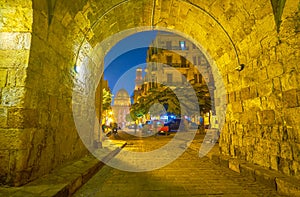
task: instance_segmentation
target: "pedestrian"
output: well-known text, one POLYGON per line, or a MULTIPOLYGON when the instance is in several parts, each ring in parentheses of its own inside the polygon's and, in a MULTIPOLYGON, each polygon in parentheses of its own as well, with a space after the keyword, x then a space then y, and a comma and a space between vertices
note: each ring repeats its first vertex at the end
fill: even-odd
POLYGON ((134 129, 135 135, 137 132, 137 125, 138 124, 134 123, 134 129))
POLYGON ((184 131, 188 131, 189 127, 189 123, 187 119, 185 117, 183 121, 184 131))
POLYGON ((204 119, 201 115, 200 117, 200 121, 199 119, 200 125, 200 129, 199 127, 200 133, 201 134, 205 133, 204 132, 204 119))
POLYGON ((102 124, 101 128, 102 126, 102 130, 105 134, 106 125, 104 124, 103 124, 102 124))

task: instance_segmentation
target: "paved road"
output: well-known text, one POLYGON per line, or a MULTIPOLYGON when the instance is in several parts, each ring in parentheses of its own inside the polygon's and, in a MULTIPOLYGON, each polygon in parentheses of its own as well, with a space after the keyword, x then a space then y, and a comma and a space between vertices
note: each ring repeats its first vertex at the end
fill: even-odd
MULTIPOLYGON (((74 196, 87 196, 120 197, 129 197, 166 196, 170 197, 177 196, 189 197, 190 196, 219 196, 238 197, 243 196, 248 197, 253 196, 279 196, 276 192, 256 182, 254 182, 229 169, 218 166, 205 157, 199 159, 197 151, 188 148, 179 158, 170 164, 162 168, 156 170, 145 172, 128 172, 115 169, 109 166, 105 166, 82 187, 78 190, 74 196)), ((128 150, 141 152, 153 150, 167 143, 173 136, 155 136, 144 138, 129 135, 120 131, 118 136, 111 138, 116 139, 123 139, 128 141, 128 145, 123 149, 128 150)), ((152 162, 150 160, 144 162, 152 162)))

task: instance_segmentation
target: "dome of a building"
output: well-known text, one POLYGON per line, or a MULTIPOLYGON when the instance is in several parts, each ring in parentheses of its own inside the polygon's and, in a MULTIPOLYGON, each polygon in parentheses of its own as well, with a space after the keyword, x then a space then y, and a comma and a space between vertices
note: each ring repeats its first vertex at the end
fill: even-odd
POLYGON ((130 97, 128 93, 125 89, 120 89, 117 93, 115 98, 114 99, 114 105, 125 106, 131 105, 130 104, 130 97))

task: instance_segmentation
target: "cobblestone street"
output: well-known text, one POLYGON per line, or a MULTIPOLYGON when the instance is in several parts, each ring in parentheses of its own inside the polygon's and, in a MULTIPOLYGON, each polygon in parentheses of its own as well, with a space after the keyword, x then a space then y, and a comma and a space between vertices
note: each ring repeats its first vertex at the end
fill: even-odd
MULTIPOLYGON (((123 196, 172 196, 258 196, 279 196, 275 191, 249 179, 227 168, 221 167, 211 162, 207 157, 199 158, 197 150, 189 148, 177 160, 162 168, 153 171, 143 172, 131 172, 121 171, 106 165, 92 178, 76 192, 74 196, 123 196)), ((159 136, 144 138, 136 137, 120 132, 118 136, 112 138, 126 140, 128 143, 124 150, 138 151, 140 152, 153 150, 165 144, 172 138, 173 134, 169 136, 159 136)), ((147 162, 153 162, 150 160, 147 162)))

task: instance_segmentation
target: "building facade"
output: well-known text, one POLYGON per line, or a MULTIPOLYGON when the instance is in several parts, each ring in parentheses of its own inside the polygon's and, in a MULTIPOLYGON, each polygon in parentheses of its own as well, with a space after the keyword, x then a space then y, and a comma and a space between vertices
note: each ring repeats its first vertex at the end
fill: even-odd
MULTIPOLYGON (((162 85, 172 88, 180 87, 184 87, 188 84, 192 85, 195 88, 203 88, 209 91, 209 95, 212 101, 213 99, 214 86, 211 68, 204 54, 199 49, 197 46, 187 39, 176 34, 164 32, 158 32, 157 36, 150 45, 147 54, 147 66, 145 70, 146 74, 143 80, 144 81, 140 92, 136 91, 134 97, 136 102, 140 95, 147 95, 147 93, 151 88, 155 88, 162 85)), ((210 108, 201 108, 200 112, 209 112, 210 108)), ((200 99, 200 103, 205 101, 200 99)))
POLYGON ((163 84, 167 84, 172 86, 181 85, 187 82, 191 83, 193 85, 208 85, 213 82, 210 66, 206 58, 202 52, 197 48, 195 44, 184 38, 178 35, 171 33, 163 32, 159 32, 155 40, 151 44, 147 53, 147 64, 145 80, 146 91, 153 85, 158 83, 163 84))
POLYGON ((113 102, 112 108, 115 121, 117 122, 119 127, 124 128, 126 125, 126 117, 130 112, 130 107, 131 103, 130 101, 130 97, 128 93, 125 89, 120 89, 116 95, 113 102))

